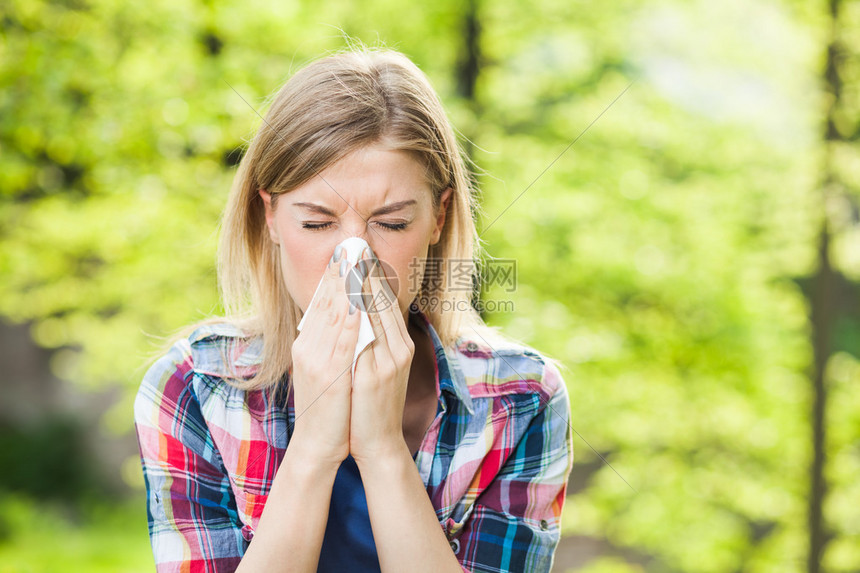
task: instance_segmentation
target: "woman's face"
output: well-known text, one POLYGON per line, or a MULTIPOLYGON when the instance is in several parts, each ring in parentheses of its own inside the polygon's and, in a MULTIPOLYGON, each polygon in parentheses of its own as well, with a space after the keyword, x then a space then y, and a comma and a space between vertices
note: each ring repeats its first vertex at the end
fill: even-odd
POLYGON ((452 189, 445 189, 439 211, 434 213, 430 186, 425 178, 423 166, 407 153, 373 145, 355 151, 294 190, 279 196, 273 210, 269 193, 260 191, 266 207, 266 219, 272 240, 279 245, 282 272, 288 292, 305 313, 336 246, 348 237, 360 237, 370 245, 387 275, 396 274, 396 291, 399 306, 404 318, 421 284, 429 246, 439 242, 452 189))

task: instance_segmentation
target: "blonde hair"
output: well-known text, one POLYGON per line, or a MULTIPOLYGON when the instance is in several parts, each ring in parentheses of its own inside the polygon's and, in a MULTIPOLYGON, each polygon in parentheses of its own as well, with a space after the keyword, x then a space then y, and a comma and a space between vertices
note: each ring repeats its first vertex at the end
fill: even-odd
MULTIPOLYGON (((453 190, 441 239, 429 248, 428 259, 471 261, 473 284, 477 284, 482 249, 475 225, 478 209, 466 159, 440 101, 425 74, 403 54, 389 49, 354 47, 315 61, 299 71, 277 91, 260 128, 252 139, 236 173, 222 222, 218 264, 219 283, 226 317, 205 320, 183 330, 186 334, 202 324, 230 321, 251 338, 262 338, 262 362, 252 378, 234 377, 227 382, 246 391, 279 385, 292 365, 290 351, 302 312, 288 292, 282 276, 278 248, 268 236, 263 202, 258 192, 261 188, 271 193, 273 202, 359 148, 381 142, 391 149, 407 151, 424 166, 435 210, 440 207, 440 196, 449 186, 453 190)), ((488 341, 511 340, 485 324, 471 304, 472 291, 448 289, 450 265, 440 264, 431 282, 426 274, 415 304, 426 314, 446 348, 468 330, 474 329, 488 341)))

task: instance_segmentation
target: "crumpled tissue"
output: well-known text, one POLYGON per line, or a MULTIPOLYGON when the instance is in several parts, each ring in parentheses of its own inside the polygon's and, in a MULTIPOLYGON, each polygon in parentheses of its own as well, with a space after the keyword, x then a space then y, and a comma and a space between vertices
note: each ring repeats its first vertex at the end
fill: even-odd
MULTIPOLYGON (((358 237, 350 237, 339 244, 343 248, 342 259, 345 257, 348 262, 348 271, 345 279, 351 288, 355 284, 354 289, 347 288, 347 294, 351 300, 352 304, 358 304, 360 315, 360 328, 353 358, 352 373, 354 375, 357 359, 360 354, 375 338, 372 326, 363 305, 359 303, 361 285, 357 284, 359 280, 351 280, 357 274, 350 272, 352 268, 359 260, 363 251, 368 245, 366 241, 358 237)), ((324 279, 322 278, 308 307, 309 309, 315 303, 324 279)), ((302 330, 307 315, 307 311, 298 325, 298 331, 302 330)))

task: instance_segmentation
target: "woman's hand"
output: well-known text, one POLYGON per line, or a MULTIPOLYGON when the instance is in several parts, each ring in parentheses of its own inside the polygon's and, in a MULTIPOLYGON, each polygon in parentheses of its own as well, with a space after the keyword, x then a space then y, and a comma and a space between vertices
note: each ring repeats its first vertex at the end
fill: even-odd
POLYGON ((323 463, 337 468, 349 453, 351 374, 353 357, 358 337, 360 318, 359 312, 349 313, 350 305, 345 292, 345 275, 348 265, 345 252, 341 249, 331 260, 325 272, 318 294, 307 310, 306 324, 292 345, 292 381, 296 416, 294 432, 289 447, 299 448, 305 461, 323 463))
MULTIPOLYGON (((384 308, 372 308, 368 314, 376 339, 359 356, 353 382, 350 421, 349 446, 350 452, 358 465, 367 460, 377 460, 381 457, 402 452, 406 447, 402 426, 407 387, 414 351, 414 344, 409 334, 396 298, 384 278, 373 272, 367 272, 368 276, 366 280, 370 288, 370 301, 381 301, 383 296, 391 303, 384 308)), ((369 268, 376 264, 374 256, 365 250, 360 263, 369 268)))

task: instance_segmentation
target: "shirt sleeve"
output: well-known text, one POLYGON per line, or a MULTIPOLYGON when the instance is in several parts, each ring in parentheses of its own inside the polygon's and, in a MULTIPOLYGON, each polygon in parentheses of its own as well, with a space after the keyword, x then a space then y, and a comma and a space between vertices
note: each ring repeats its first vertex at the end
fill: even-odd
POLYGON ((201 407, 191 384, 193 369, 190 347, 187 339, 177 343, 146 372, 134 403, 135 424, 147 496, 147 512, 150 540, 158 572, 222 572, 235 570, 249 543, 244 539, 228 475, 201 411, 201 407))
POLYGON ((543 382, 553 391, 548 401, 543 399, 513 452, 500 469, 496 477, 477 498, 470 517, 452 546, 464 570, 471 572, 549 572, 560 536, 560 519, 573 459, 573 450, 568 392, 555 365, 546 363, 543 382))

